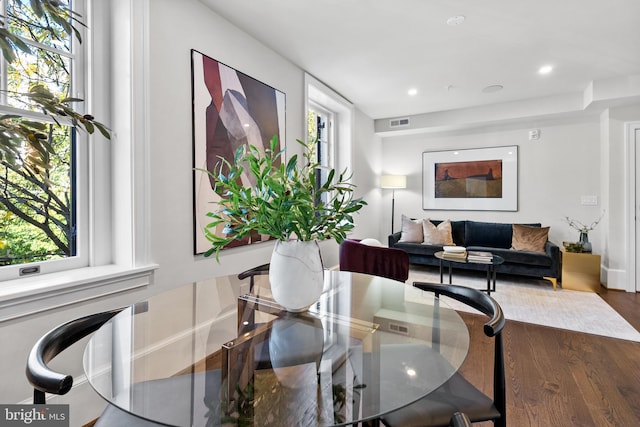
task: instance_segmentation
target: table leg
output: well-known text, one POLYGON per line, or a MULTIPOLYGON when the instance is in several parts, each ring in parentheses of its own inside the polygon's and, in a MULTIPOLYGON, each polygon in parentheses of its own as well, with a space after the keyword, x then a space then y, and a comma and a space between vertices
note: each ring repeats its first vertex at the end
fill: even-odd
POLYGON ((440 279, 440 283, 443 284, 443 261, 441 258, 439 261, 439 267, 440 279))
POLYGON ((452 263, 450 262, 448 262, 449 274, 449 284, 452 284, 452 263))
POLYGON ((486 290, 488 295, 492 294, 491 293, 491 285, 492 269, 493 265, 492 264, 488 264, 487 267, 487 288, 486 290))
POLYGON ((497 275, 496 271, 495 266, 492 266, 493 274, 493 282, 492 291, 495 292, 496 290, 496 275, 497 275))

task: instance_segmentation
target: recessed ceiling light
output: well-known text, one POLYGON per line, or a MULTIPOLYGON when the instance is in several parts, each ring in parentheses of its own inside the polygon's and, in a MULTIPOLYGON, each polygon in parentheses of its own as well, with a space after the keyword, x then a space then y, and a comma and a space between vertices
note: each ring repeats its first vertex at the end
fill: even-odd
POLYGON ((503 86, 498 84, 494 85, 491 85, 487 86, 484 88, 482 90, 483 93, 492 93, 497 92, 503 89, 503 86))
POLYGON ((540 68, 538 71, 539 74, 544 75, 551 73, 553 69, 553 66, 549 65, 545 65, 541 67, 540 68))
POLYGON ((412 88, 408 90, 408 95, 413 96, 417 95, 418 91, 417 89, 413 88, 412 88))
POLYGON ((447 19, 446 23, 448 24, 446 25, 454 26, 459 25, 463 23, 465 19, 465 16, 459 15, 457 16, 453 16, 447 19))

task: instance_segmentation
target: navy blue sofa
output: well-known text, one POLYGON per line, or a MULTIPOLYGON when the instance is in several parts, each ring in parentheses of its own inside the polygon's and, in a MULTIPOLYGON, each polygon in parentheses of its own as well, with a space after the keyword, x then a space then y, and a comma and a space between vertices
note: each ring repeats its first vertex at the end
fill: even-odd
MULTIPOLYGON (((503 258, 506 262, 496 266, 496 272, 510 274, 555 279, 559 279, 560 269, 560 250, 558 246, 549 240, 545 245, 545 253, 526 251, 511 250, 512 231, 512 224, 482 222, 465 220, 463 221, 452 221, 452 237, 456 245, 466 247, 468 251, 488 251, 503 258)), ((404 250, 409 256, 410 263, 414 264, 438 266, 440 261, 434 256, 435 252, 443 250, 441 245, 430 245, 419 243, 411 243, 399 242, 401 233, 389 234, 389 247, 404 250)), ((455 267, 479 270, 487 270, 485 265, 468 263, 470 264, 456 264, 455 267)), ((541 223, 523 225, 540 227, 541 223)), ((437 225, 443 221, 431 220, 433 224, 437 225)))

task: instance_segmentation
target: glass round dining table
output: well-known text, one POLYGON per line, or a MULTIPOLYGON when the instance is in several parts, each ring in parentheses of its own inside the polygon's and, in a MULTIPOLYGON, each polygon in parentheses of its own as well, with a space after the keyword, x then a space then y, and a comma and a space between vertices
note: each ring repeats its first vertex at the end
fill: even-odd
POLYGON ((176 426, 254 425, 259 426, 316 426, 345 425, 374 419, 412 403, 439 387, 457 371, 467 355, 469 344, 468 329, 459 314, 431 294, 397 281, 363 274, 326 270, 323 296, 304 313, 285 312, 272 300, 267 275, 241 280, 234 276, 220 277, 171 289, 126 308, 99 329, 88 342, 84 354, 84 369, 90 385, 109 403, 136 416, 165 425, 176 426))

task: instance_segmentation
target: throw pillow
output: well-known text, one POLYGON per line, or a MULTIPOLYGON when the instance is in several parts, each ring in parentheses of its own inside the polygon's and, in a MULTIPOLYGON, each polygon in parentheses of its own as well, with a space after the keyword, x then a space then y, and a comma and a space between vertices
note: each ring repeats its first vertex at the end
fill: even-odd
POLYGON ((402 214, 402 225, 401 236, 399 242, 414 243, 423 243, 423 233, 422 220, 415 221, 409 218, 402 214))
POLYGON ((372 238, 366 238, 360 241, 360 243, 364 245, 380 247, 383 247, 382 243, 376 239, 372 238))
POLYGON ((545 252, 545 245, 548 239, 549 227, 537 227, 514 224, 513 225, 512 245, 511 249, 523 251, 545 252))
POLYGON ((423 244, 436 245, 455 245, 452 236, 452 228, 450 220, 445 220, 436 226, 428 219, 423 221, 423 229, 424 239, 423 244))

